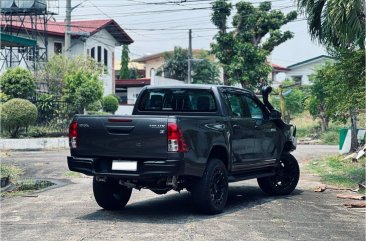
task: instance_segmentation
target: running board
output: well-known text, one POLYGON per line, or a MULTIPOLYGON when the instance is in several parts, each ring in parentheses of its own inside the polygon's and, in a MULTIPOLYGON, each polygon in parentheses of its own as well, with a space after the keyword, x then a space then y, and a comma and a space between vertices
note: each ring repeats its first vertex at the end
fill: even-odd
POLYGON ((249 173, 238 175, 232 175, 228 177, 228 182, 236 182, 251 179, 264 177, 271 176, 275 175, 275 171, 270 171, 272 172, 267 172, 249 173))

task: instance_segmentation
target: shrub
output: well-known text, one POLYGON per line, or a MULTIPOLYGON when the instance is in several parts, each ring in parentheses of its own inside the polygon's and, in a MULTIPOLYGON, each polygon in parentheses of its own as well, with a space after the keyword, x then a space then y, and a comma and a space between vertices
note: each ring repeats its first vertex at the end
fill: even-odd
POLYGON ((88 111, 87 114, 90 115, 110 115, 112 114, 108 112, 96 111, 88 111))
POLYGON ((111 95, 110 95, 103 97, 103 110, 106 112, 114 113, 118 108, 118 100, 115 96, 111 95))
POLYGON ((12 99, 1 105, 1 121, 2 129, 7 130, 11 138, 18 137, 21 128, 26 128, 31 125, 36 121, 37 117, 37 107, 29 101, 27 100, 15 98, 16 99, 12 99))
POLYGON ((39 96, 39 97, 36 104, 37 110, 38 108, 39 120, 43 123, 49 123, 54 117, 56 113, 56 109, 54 96, 49 94, 43 94, 39 96))
POLYGON ((46 136, 47 132, 46 134, 46 129, 43 127, 33 127, 29 128, 27 135, 28 134, 27 136, 32 137, 42 137, 46 136))
POLYGON ((339 144, 339 131, 335 130, 325 131, 321 136, 321 139, 324 144, 339 144))
POLYGON ((11 98, 9 96, 2 92, 0 92, 0 103, 8 102, 7 101, 11 98))
POLYGON ((101 110, 102 109, 102 105, 101 101, 97 101, 87 106, 86 109, 87 112, 93 111, 96 112, 101 110))
POLYGON ((0 88, 2 92, 11 98, 17 98, 28 99, 34 96, 36 87, 36 84, 33 76, 30 71, 17 67, 15 68, 7 69, 5 73, 1 76, 0 81, 0 88))

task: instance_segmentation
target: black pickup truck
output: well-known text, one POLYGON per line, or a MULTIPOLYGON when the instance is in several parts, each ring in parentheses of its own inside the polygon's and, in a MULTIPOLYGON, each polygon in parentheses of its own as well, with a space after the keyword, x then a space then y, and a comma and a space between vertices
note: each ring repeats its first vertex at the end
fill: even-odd
POLYGON ((268 101, 270 87, 263 89, 263 103, 253 93, 244 89, 225 86, 197 85, 167 86, 146 87, 141 91, 131 116, 116 116, 112 115, 100 116, 76 115, 69 127, 69 141, 71 154, 68 158, 69 170, 93 176, 93 190, 96 201, 103 209, 116 210, 123 208, 129 200, 133 188, 137 189, 146 188, 158 194, 164 194, 171 190, 180 191, 186 188, 191 194, 193 203, 202 212, 212 214, 223 212, 228 196, 228 183, 249 179, 256 178, 261 189, 270 195, 288 195, 295 189, 299 179, 299 167, 295 158, 289 153, 296 148, 296 128, 283 122, 280 117, 280 113, 274 109, 268 101))

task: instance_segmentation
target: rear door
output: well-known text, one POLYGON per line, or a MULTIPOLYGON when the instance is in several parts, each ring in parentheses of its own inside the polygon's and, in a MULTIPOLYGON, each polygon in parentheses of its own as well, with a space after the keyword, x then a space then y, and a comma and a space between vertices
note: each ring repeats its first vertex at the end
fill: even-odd
POLYGON ((78 148, 75 150, 79 156, 106 156, 136 159, 137 158, 167 158, 167 116, 108 116, 98 117, 86 116, 78 119, 78 148))

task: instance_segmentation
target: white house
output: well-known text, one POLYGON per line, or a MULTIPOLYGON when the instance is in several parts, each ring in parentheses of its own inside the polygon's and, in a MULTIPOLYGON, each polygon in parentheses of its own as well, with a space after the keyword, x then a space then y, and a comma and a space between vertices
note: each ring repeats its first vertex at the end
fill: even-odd
POLYGON ((319 68, 327 62, 333 62, 336 60, 332 57, 324 55, 321 55, 316 57, 299 62, 294 64, 287 67, 286 76, 287 79, 291 79, 298 83, 302 85, 308 85, 310 84, 309 77, 311 75, 319 68))
MULTIPOLYGON (((112 19, 105 19, 103 20, 96 20, 74 21, 71 22, 71 30, 72 34, 70 51, 71 56, 78 56, 82 55, 91 57, 105 66, 106 71, 101 76, 104 86, 104 96, 115 92, 115 74, 114 70, 115 48, 122 45, 134 43, 129 35, 112 19)), ((65 51, 64 37, 65 39, 65 22, 50 22, 47 24, 48 44, 48 58, 51 58, 55 54, 63 54, 65 51)), ((22 24, 18 22, 14 22, 12 25, 12 29, 19 29, 25 33, 20 32, 17 36, 27 38, 26 31, 32 31, 30 23, 26 22, 22 24)), ((37 44, 44 48, 44 41, 37 40, 37 44)), ((40 24, 36 28, 43 30, 45 24, 40 24)), ((26 65, 25 60, 17 65, 25 67, 26 65)), ((0 62, 0 67, 4 64, 0 62)), ((1 25, 2 29, 5 27, 1 25)), ((5 69, 0 70, 4 71, 5 69)))

